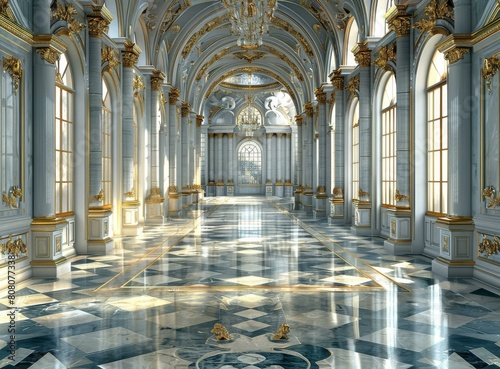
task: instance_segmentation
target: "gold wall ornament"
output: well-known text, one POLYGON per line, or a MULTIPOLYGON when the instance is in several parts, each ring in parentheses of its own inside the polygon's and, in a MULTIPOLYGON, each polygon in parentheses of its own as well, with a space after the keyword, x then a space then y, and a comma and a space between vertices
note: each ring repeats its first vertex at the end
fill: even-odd
POLYGON ((62 236, 56 236, 55 239, 55 249, 56 253, 61 251, 62 241, 62 236))
POLYGON ((202 123, 203 123, 204 117, 203 115, 196 115, 196 125, 197 127, 201 127, 202 123))
POLYGON ((202 79, 208 68, 223 57, 231 52, 231 47, 227 47, 213 55, 200 69, 196 76, 196 81, 198 81, 202 79))
POLYGON ((332 191, 333 197, 336 198, 343 198, 344 196, 344 191, 342 187, 334 187, 332 191))
POLYGON ((396 235, 396 221, 395 219, 391 219, 391 223, 390 228, 391 237, 395 237, 396 235))
POLYGON ((290 333, 290 328, 288 324, 283 322, 273 336, 273 340, 288 340, 288 333, 290 333))
POLYGON ((187 43, 184 47, 181 53, 181 56, 184 60, 187 57, 201 37, 214 29, 219 26, 223 24, 224 21, 228 20, 228 15, 226 14, 210 21, 197 32, 189 39, 187 43))
POLYGON ((133 79, 133 90, 136 91, 141 91, 145 89, 145 85, 143 79, 140 75, 135 75, 133 79))
POLYGON ((166 77, 166 76, 162 71, 158 70, 153 70, 153 71, 150 82, 152 91, 161 91, 163 82, 166 77))
POLYGON ((23 71, 22 67, 21 60, 14 57, 13 55, 8 58, 4 57, 3 60, 3 70, 8 72, 12 79, 14 91, 16 95, 19 87, 19 83, 21 80, 23 75, 23 71))
POLYGON ((357 75, 349 79, 348 84, 346 88, 346 90, 348 90, 351 95, 356 95, 357 97, 357 91, 359 91, 360 81, 359 75, 357 75))
POLYGON ((500 241, 499 236, 494 235, 492 240, 488 238, 487 237, 487 236, 483 234, 482 239, 478 246, 478 250, 479 254, 486 253, 486 257, 491 255, 496 254, 500 251, 500 241))
POLYGON ((303 82, 304 78, 300 70, 295 63, 290 60, 285 54, 274 48, 270 46, 265 46, 264 48, 268 50, 273 54, 277 56, 293 69, 295 75, 299 81, 303 82))
POLYGON ((17 257, 21 254, 26 254, 27 252, 27 245, 23 242, 22 237, 18 237, 17 239, 13 240, 11 235, 6 242, 1 244, 0 247, 0 253, 2 254, 6 254, 13 255, 17 257))
POLYGON ((257 60, 261 58, 265 55, 265 53, 260 51, 252 51, 254 52, 249 51, 245 51, 243 52, 235 52, 234 54, 236 58, 240 59, 245 60, 249 63, 253 63, 253 60, 257 60))
POLYGON ((211 331, 211 332, 214 336, 216 340, 232 340, 232 338, 228 331, 222 324, 218 323, 216 323, 211 331))
POLYGON ((116 68, 120 63, 114 48, 112 47, 106 47, 101 50, 101 56, 102 62, 103 64, 107 62, 107 64, 103 69, 104 72, 111 71, 111 70, 116 68))
POLYGON ((170 90, 169 95, 169 104, 172 105, 176 105, 180 95, 180 90, 174 87, 173 86, 170 90))
POLYGON ((450 64, 453 64, 464 58, 464 55, 470 51, 470 49, 465 47, 454 47, 446 52, 445 53, 444 58, 449 61, 450 64))
POLYGON ((91 200, 98 202, 103 202, 104 200, 104 193, 102 189, 101 189, 98 194, 91 196, 91 200))
POLYGON ((314 108, 312 102, 307 102, 309 103, 304 104, 304 108, 305 112, 308 117, 312 117, 314 114, 314 108))
POLYGON ((1 15, 7 18, 16 23, 17 23, 17 21, 11 9, 10 8, 9 0, 0 0, 0 15, 1 15))
POLYGON ((72 3, 66 5, 66 6, 62 5, 59 1, 57 1, 55 10, 51 11, 51 19, 56 19, 66 21, 69 31, 73 33, 79 33, 82 29, 87 28, 85 24, 79 22, 76 18, 78 13, 76 9, 72 3))
POLYGON ((389 25, 391 30, 395 32, 397 37, 402 37, 407 36, 410 34, 411 24, 411 18, 408 16, 399 16, 395 18, 389 23, 389 25))
POLYGON ((303 122, 303 118, 302 115, 296 115, 294 118, 297 126, 302 126, 303 122))
POLYGON ((37 48, 36 51, 40 56, 41 59, 51 64, 55 64, 58 59, 59 61, 59 52, 49 47, 43 47, 41 48, 37 48))
POLYGON ((408 202, 410 201, 409 197, 400 193, 398 189, 396 189, 395 194, 395 198, 396 202, 408 202))
POLYGON ((443 251, 447 253, 449 253, 449 236, 444 236, 443 239, 443 251))
POLYGON ((488 186, 483 190, 482 194, 484 198, 488 200, 487 208, 493 208, 493 209, 500 205, 500 195, 497 196, 496 191, 496 189, 492 186, 488 186))
POLYGON ((23 192, 18 186, 14 186, 7 192, 9 193, 3 193, 2 198, 3 202, 12 209, 17 209, 18 207, 18 199, 22 196, 23 192))
POLYGON ((87 17, 88 23, 89 35, 92 37, 102 38, 103 34, 108 32, 109 28, 109 24, 110 22, 106 19, 100 16, 89 16, 87 17))
POLYGON ((494 76, 497 72, 500 66, 500 58, 496 57, 497 56, 493 56, 489 58, 485 58, 483 62, 483 66, 481 70, 482 77, 486 80, 486 86, 490 94, 491 94, 492 90, 491 86, 492 80, 494 76))
POLYGON ((168 101, 165 96, 165 94, 163 90, 160 90, 160 101, 162 105, 165 105, 168 101))
POLYGON ((396 48, 395 44, 389 44, 391 45, 386 45, 381 47, 379 50, 377 58, 374 60, 373 65, 374 65, 385 70, 390 69, 387 66, 388 63, 396 60, 396 48))
POLYGON ((454 20, 454 10, 453 6, 449 5, 448 0, 444 0, 442 3, 437 0, 431 0, 427 6, 426 6, 424 11, 427 17, 422 19, 414 24, 414 27, 418 29, 422 33, 432 31, 435 26, 438 19, 443 19, 447 18, 453 20, 454 20))
POLYGON ((313 51, 311 47, 304 36, 299 32, 294 27, 284 20, 279 18, 273 18, 272 20, 272 24, 273 24, 279 28, 281 28, 285 31, 290 34, 299 41, 299 43, 303 46, 304 50, 309 57, 314 57, 314 55, 313 51))

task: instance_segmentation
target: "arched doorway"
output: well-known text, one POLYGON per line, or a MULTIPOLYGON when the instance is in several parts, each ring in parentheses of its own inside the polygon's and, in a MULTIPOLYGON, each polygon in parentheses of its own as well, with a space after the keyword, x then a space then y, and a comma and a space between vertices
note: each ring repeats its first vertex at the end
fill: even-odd
POLYGON ((236 193, 242 195, 264 195, 264 190, 262 176, 263 169, 262 150, 261 146, 253 140, 246 140, 240 144, 237 151, 237 174, 236 193))

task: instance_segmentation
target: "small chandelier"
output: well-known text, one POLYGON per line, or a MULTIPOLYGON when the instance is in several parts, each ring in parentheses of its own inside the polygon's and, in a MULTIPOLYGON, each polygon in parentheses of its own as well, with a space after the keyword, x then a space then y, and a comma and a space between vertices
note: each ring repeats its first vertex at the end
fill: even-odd
POLYGON ((257 130, 262 126, 261 116, 257 109, 253 106, 251 106, 252 98, 251 96, 247 96, 247 106, 242 110, 238 116, 237 122, 237 126, 244 132, 247 137, 252 137, 257 130))
POLYGON ((269 24, 274 16, 274 13, 277 6, 277 0, 223 0, 224 5, 228 10, 232 27, 232 32, 238 35, 237 45, 247 50, 256 48, 262 45, 262 35, 268 32, 269 24))

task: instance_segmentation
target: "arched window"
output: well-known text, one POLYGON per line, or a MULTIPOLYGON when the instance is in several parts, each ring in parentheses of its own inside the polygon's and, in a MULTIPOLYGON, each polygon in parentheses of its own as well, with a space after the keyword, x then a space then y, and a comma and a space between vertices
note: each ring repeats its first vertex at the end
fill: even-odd
POLYGON ((359 146, 359 104, 360 103, 356 102, 353 115, 352 122, 352 181, 353 199, 359 199, 359 169, 360 165, 359 146))
POLYGON ((372 28, 373 36, 378 37, 383 37, 388 31, 388 26, 386 20, 385 15, 394 4, 394 0, 377 0, 375 8, 372 14, 373 18, 372 23, 372 28))
POLYGON ((382 102, 381 121, 381 136, 382 178, 382 205, 387 205, 392 206, 396 205, 395 199, 396 183, 396 82, 393 74, 391 75, 385 86, 382 102))
POLYGON ((260 146, 251 140, 241 145, 238 151, 238 185, 260 185, 262 182, 262 154, 260 146))
POLYGON ((56 176, 55 180, 56 184, 56 199, 55 210, 56 216, 68 216, 73 214, 74 208, 74 202, 73 198, 74 190, 74 174, 73 170, 74 154, 74 119, 73 115, 74 107, 73 105, 74 97, 73 81, 69 64, 65 54, 62 54, 56 63, 55 100, 55 117, 56 157, 56 176))
POLYGON ((447 75, 448 63, 440 52, 436 51, 434 55, 428 72, 427 87, 427 172, 428 194, 427 212, 431 215, 441 216, 447 214, 448 180, 448 134, 447 125, 448 121, 447 100, 447 75))
POLYGON ((110 95, 106 84, 103 79, 102 84, 102 160, 102 187, 104 195, 104 205, 111 205, 112 199, 112 115, 110 95))
POLYGON ((345 65, 353 66, 357 64, 353 52, 352 54, 352 49, 356 46, 358 42, 359 32, 358 25, 354 17, 352 17, 346 28, 346 35, 349 35, 345 38, 344 45, 344 61, 345 65))

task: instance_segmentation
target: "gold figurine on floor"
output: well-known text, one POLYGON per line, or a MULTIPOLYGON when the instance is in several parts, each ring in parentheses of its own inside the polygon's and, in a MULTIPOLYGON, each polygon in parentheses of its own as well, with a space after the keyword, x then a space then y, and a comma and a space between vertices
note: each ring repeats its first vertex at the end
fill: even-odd
POLYGON ((276 332, 273 337, 273 340, 288 340, 288 333, 290 332, 290 328, 288 324, 287 323, 283 323, 276 332))
POLYGON ((232 338, 228 331, 222 324, 218 323, 216 323, 211 331, 211 332, 215 337, 216 340, 231 340, 232 338))

